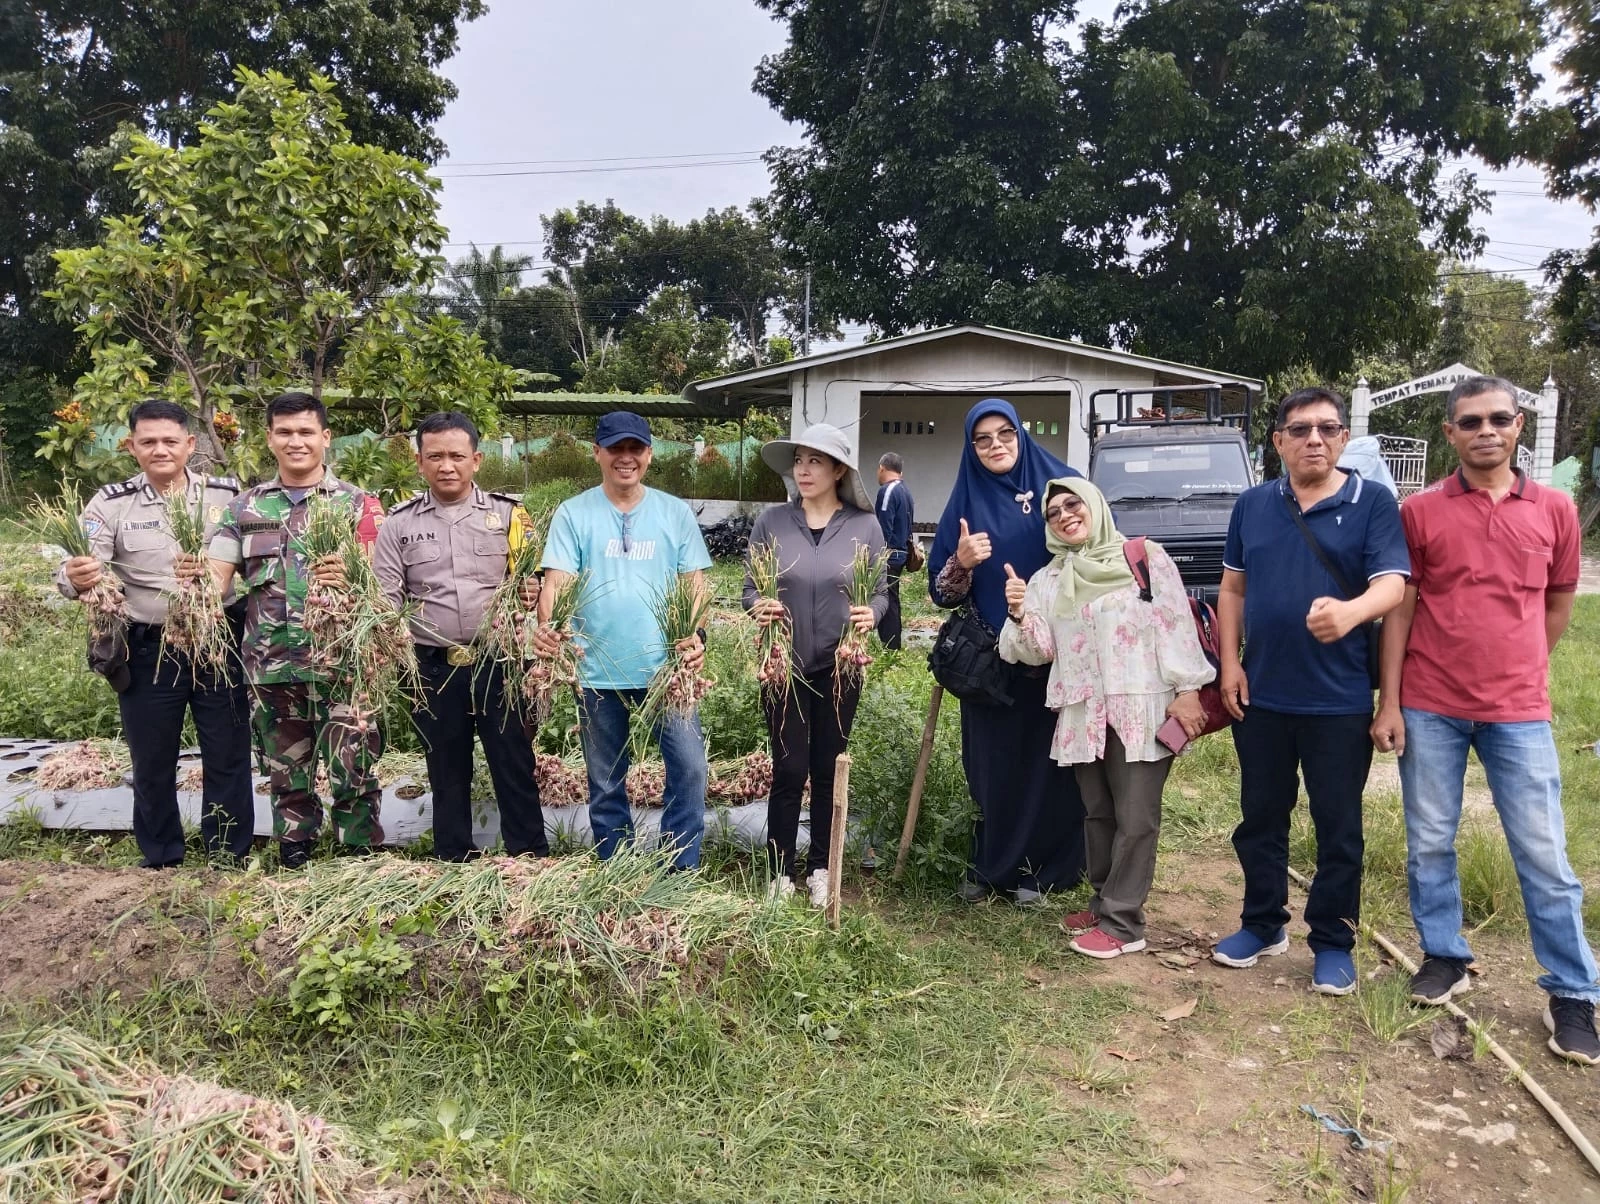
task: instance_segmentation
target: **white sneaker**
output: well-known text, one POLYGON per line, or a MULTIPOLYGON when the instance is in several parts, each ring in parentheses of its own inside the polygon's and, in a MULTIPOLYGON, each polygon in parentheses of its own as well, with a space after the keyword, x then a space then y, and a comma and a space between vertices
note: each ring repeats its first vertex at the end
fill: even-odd
POLYGON ((810 901, 813 907, 822 908, 827 907, 829 892, 829 872, 825 869, 819 869, 812 872, 808 879, 810 901))
POLYGON ((780 874, 772 880, 768 888, 768 897, 779 901, 786 900, 795 894, 796 888, 792 879, 786 874, 780 874))

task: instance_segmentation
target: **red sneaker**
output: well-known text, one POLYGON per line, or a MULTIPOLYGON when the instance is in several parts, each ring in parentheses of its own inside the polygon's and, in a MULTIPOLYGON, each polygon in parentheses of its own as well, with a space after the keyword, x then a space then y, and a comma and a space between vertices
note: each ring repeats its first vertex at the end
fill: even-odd
POLYGON ((1064 915, 1060 922, 1061 929, 1070 935, 1085 931, 1096 927, 1099 919, 1088 909, 1064 915))
POLYGON ((1111 959, 1126 953, 1140 952, 1146 948, 1146 941, 1142 938, 1124 942, 1096 928, 1074 938, 1069 944, 1070 948, 1084 955, 1100 959, 1111 959))

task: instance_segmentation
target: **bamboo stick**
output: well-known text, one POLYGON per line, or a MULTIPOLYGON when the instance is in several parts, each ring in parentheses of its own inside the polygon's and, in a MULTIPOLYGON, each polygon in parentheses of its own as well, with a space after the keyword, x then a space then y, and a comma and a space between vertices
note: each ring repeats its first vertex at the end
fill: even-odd
POLYGON ((847 752, 837 756, 832 804, 833 822, 828 851, 828 887, 826 918, 829 926, 835 930, 839 929, 842 870, 848 810, 848 792, 851 757, 847 752))
MULTIPOLYGON (((1470 1014, 1448 999, 1443 1006, 1446 1011, 1465 1022, 1468 1028, 1512 1073, 1517 1080, 1554 1120, 1594 1170, 1600 1174, 1600 1154, 1559 1103, 1553 1099, 1510 1053, 1489 1035, 1470 1014)), ((1410 974, 1415 974, 1419 968, 1407 955, 1383 934, 1364 922, 1359 928, 1360 933, 1374 943, 1410 974)), ((1303 889, 1310 890, 1310 880, 1290 867, 1289 876, 1303 889)))
POLYGON ((901 838, 892 877, 896 882, 902 877, 920 813, 921 800, 931 756, 944 690, 942 685, 935 683, 930 696, 929 709, 925 724, 901 838))

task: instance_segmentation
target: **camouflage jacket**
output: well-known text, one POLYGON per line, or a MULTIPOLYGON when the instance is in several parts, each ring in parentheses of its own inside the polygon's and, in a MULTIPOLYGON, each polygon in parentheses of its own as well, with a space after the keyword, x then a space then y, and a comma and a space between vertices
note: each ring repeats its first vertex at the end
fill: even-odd
POLYGON ((209 548, 211 558, 236 566, 239 588, 247 604, 242 655, 247 679, 253 683, 265 684, 314 680, 309 637, 302 624, 308 581, 308 559, 297 537, 304 529, 311 490, 347 500, 358 520, 358 538, 370 550, 384 515, 377 498, 326 473, 298 504, 292 501, 283 484, 276 478, 243 492, 228 507, 209 548))

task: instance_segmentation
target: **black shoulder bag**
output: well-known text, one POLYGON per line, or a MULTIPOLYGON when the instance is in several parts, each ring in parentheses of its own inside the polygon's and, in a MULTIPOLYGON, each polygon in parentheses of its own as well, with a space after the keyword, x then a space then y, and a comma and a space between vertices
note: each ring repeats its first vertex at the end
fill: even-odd
MULTIPOLYGON (((1285 500, 1294 521, 1305 541, 1332 578, 1347 600, 1353 600, 1360 595, 1351 588, 1349 581, 1325 551, 1308 526, 1296 501, 1286 491, 1285 500)), ((1378 619, 1367 624, 1368 645, 1367 650, 1367 667, 1370 685, 1373 690, 1380 688, 1380 645, 1382 620, 1378 619)))
POLYGON ((970 604, 962 603, 942 624, 928 659, 929 670, 944 689, 960 699, 995 706, 1011 706, 1012 699, 1007 682, 1007 669, 998 652, 996 634, 970 604))

